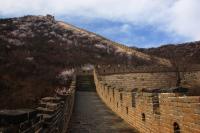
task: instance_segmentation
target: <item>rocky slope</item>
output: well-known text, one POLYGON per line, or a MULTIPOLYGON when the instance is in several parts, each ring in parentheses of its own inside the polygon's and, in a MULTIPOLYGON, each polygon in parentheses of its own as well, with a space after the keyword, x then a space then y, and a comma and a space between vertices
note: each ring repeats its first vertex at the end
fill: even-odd
POLYGON ((33 107, 38 102, 37 100, 45 96, 52 95, 55 88, 61 85, 68 85, 68 82, 60 82, 59 75, 65 73, 69 74, 71 69, 86 64, 122 64, 145 65, 159 64, 164 65, 169 65, 169 61, 167 60, 151 56, 138 51, 113 42, 100 36, 65 23, 56 21, 52 15, 48 15, 46 16, 27 16, 18 18, 0 19, 0 96, 0 108, 33 107))
POLYGON ((160 47, 156 48, 142 49, 137 49, 140 51, 150 55, 157 56, 163 58, 169 59, 172 63, 176 63, 179 66, 183 65, 187 65, 187 67, 190 67, 191 64, 200 64, 200 41, 195 41, 197 42, 191 42, 180 44, 173 45, 175 44, 164 45, 160 47))

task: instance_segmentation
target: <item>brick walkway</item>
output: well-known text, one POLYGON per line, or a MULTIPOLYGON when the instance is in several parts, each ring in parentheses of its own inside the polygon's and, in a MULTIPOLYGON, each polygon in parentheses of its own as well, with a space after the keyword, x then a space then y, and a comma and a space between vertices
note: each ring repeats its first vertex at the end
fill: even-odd
POLYGON ((138 133, 120 118, 113 113, 109 108, 105 106, 105 104, 101 101, 96 92, 78 91, 76 94, 75 106, 69 126, 68 133, 138 133))

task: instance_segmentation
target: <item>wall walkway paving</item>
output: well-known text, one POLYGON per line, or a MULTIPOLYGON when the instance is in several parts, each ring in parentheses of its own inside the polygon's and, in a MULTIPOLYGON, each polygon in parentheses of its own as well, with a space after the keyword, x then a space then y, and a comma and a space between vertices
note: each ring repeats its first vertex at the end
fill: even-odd
POLYGON ((130 126, 123 120, 112 112, 101 100, 98 96, 96 92, 78 91, 76 93, 75 105, 71 120, 69 126, 68 133, 137 133, 137 131, 130 126))

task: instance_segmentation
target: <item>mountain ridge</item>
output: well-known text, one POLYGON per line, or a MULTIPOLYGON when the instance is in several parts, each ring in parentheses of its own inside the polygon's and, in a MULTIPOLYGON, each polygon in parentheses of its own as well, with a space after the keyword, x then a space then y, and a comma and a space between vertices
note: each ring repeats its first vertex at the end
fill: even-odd
POLYGON ((124 45, 113 41, 109 39, 95 33, 87 31, 84 29, 79 28, 70 24, 60 21, 58 22, 62 25, 68 25, 72 27, 70 28, 75 27, 73 28, 79 31, 84 32, 95 35, 98 37, 99 37, 103 40, 106 40, 107 41, 107 45, 111 45, 115 46, 120 49, 124 52, 128 53, 129 54, 133 54, 134 56, 138 56, 138 57, 143 59, 146 60, 151 60, 153 58, 158 62, 158 64, 164 65, 170 67, 171 65, 170 61, 166 59, 157 57, 155 56, 153 57, 146 54, 139 51, 136 50, 138 49, 133 49, 132 47, 132 49, 127 46, 124 45))
POLYGON ((196 41, 192 42, 188 42, 177 44, 169 44, 163 45, 159 47, 151 48, 137 48, 138 50, 147 54, 148 54, 171 60, 171 62, 176 62, 181 65, 183 64, 181 63, 188 64, 200 64, 200 41, 196 41))

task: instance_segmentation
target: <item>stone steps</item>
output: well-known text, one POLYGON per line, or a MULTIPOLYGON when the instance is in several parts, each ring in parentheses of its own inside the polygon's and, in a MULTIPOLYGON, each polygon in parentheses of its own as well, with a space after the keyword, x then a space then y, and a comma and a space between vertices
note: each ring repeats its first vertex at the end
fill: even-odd
POLYGON ((86 75, 82 76, 78 76, 77 79, 77 90, 80 91, 96 91, 95 88, 95 86, 93 76, 89 75, 86 75))

